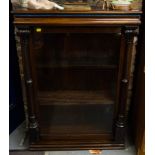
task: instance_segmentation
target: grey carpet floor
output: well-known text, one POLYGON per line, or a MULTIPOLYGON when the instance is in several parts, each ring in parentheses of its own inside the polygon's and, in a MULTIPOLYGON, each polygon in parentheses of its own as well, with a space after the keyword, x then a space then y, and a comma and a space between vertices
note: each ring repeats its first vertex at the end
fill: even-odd
POLYGON ((31 151, 12 151, 14 152, 10 151, 9 155, 45 155, 45 152, 41 152, 35 151, 31 152, 33 151, 29 152, 31 151))

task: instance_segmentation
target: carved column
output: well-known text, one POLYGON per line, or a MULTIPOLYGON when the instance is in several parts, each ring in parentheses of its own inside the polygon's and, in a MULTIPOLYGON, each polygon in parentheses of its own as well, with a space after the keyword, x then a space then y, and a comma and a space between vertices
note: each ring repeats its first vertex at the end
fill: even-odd
POLYGON ((18 60, 20 75, 22 90, 22 94, 24 106, 25 115, 26 127, 26 132, 28 129, 28 115, 27 102, 26 91, 25 80, 24 73, 23 62, 21 50, 20 38, 17 34, 18 30, 17 32, 17 29, 15 29, 15 33, 16 45, 17 50, 18 60))
POLYGON ((123 142, 125 137, 125 133, 126 115, 126 111, 128 92, 128 88, 130 75, 131 63, 132 53, 133 49, 133 45, 134 37, 137 31, 137 27, 131 27, 133 26, 127 27, 127 26, 122 29, 122 41, 124 42, 124 46, 121 48, 122 60, 120 75, 119 84, 120 84, 119 97, 118 104, 119 104, 118 108, 116 121, 115 126, 115 140, 121 142, 123 142))
POLYGON ((34 92, 32 76, 30 64, 31 64, 30 59, 30 46, 29 48, 30 29, 29 27, 18 27, 18 34, 20 35, 21 51, 21 57, 23 61, 24 75, 25 84, 26 88, 26 92, 28 105, 28 110, 29 116, 28 114, 29 124, 29 128, 30 142, 37 142, 35 141, 39 140, 39 129, 35 112, 35 108, 36 109, 34 105, 35 100, 34 99, 34 92))

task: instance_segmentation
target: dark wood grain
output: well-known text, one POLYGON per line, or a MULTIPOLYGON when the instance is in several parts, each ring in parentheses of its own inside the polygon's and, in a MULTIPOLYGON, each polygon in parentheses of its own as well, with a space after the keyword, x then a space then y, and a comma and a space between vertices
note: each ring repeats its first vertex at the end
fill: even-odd
POLYGON ((124 58, 122 59, 123 61, 123 66, 121 68, 122 70, 120 74, 120 87, 119 102, 118 115, 117 113, 116 126, 115 137, 117 140, 118 141, 124 141, 125 135, 126 117, 126 108, 127 102, 128 88, 129 78, 130 80, 131 59, 133 47, 133 41, 136 31, 137 27, 124 27, 126 28, 122 29, 123 33, 122 37, 125 39, 124 45, 122 49, 124 58))
POLYGON ((40 104, 41 105, 79 105, 99 104, 114 104, 114 97, 112 93, 113 92, 103 91, 61 91, 47 92, 45 91, 38 93, 38 101, 40 104))
POLYGON ((95 20, 91 18, 62 18, 60 21, 60 18, 49 19, 43 18, 15 18, 15 22, 13 22, 17 25, 23 25, 21 24, 30 25, 45 25, 62 26, 70 26, 74 25, 79 26, 96 26, 113 25, 120 25, 125 24, 132 25, 139 24, 141 23, 139 19, 135 18, 118 18, 116 22, 115 18, 96 18, 95 20))
MULTIPOLYGON (((141 12, 97 11, 93 11, 87 12, 83 11, 79 12, 53 11, 16 10, 14 13, 14 22, 20 33, 24 41, 22 45, 25 70, 24 74, 28 83, 27 87, 29 95, 29 115, 33 116, 33 123, 38 123, 37 135, 41 138, 36 141, 37 136, 30 140, 30 149, 35 150, 52 150, 85 149, 105 149, 124 148, 124 143, 125 121, 128 82, 130 73, 132 48, 132 43, 135 32, 141 22, 140 18, 141 12), (21 33, 30 32, 29 38, 21 33), (31 87, 29 86, 31 82, 31 87)), ((36 134, 29 132, 32 137, 36 134)))
POLYGON ((21 44, 21 48, 22 56, 24 67, 25 78, 26 88, 26 92, 28 104, 29 116, 29 132, 31 133, 30 136, 31 141, 37 141, 39 139, 38 130, 38 124, 36 118, 36 111, 34 101, 34 96, 33 83, 33 79, 31 74, 32 70, 31 72, 30 62, 31 62, 29 53, 28 52, 30 48, 29 42, 30 34, 30 30, 27 26, 26 29, 21 29, 17 32, 20 34, 21 44))

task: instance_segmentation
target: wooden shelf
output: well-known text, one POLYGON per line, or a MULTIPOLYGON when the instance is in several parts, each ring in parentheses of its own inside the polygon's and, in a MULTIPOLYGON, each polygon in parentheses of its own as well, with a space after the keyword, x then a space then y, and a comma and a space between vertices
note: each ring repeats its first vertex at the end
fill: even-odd
POLYGON ((114 64, 115 65, 111 64, 113 65, 106 65, 102 63, 94 64, 96 63, 75 63, 77 62, 73 63, 68 63, 63 62, 59 63, 54 63, 48 64, 44 65, 46 64, 41 64, 37 65, 38 70, 40 68, 73 68, 80 67, 80 69, 84 69, 89 67, 89 69, 101 68, 102 69, 117 69, 118 66, 114 64))
MULTIPOLYGON (((107 130, 107 132, 102 128, 101 128, 102 126, 98 127, 100 126, 95 126, 95 124, 96 123, 92 122, 92 126, 90 125, 85 125, 85 126, 82 124, 78 124, 73 126, 71 125, 66 125, 58 126, 54 124, 50 126, 49 125, 47 126, 42 124, 42 127, 40 131, 41 131, 41 136, 42 136, 46 137, 48 133, 49 134, 50 132, 50 135, 56 135, 52 137, 54 138, 57 137, 57 139, 65 137, 66 138, 70 138, 71 140, 71 138, 75 139, 76 138, 78 139, 79 136, 92 137, 90 138, 97 137, 99 138, 102 134, 112 134, 112 130, 111 131, 109 127, 109 133, 107 130), (63 130, 63 135, 62 133, 63 130)), ((112 125, 111 124, 111 129, 112 129, 112 125)))
POLYGON ((112 92, 108 91, 55 91, 53 92, 39 92, 38 95, 38 101, 40 105, 70 105, 87 104, 114 104, 114 96, 112 92))

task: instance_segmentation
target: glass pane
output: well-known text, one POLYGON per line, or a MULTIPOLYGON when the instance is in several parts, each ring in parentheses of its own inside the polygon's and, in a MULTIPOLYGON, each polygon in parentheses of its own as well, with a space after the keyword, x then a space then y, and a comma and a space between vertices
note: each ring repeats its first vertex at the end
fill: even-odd
POLYGON ((66 106, 62 105, 42 106, 40 108, 40 116, 41 134, 49 133, 49 135, 52 135, 59 134, 57 135, 66 134, 74 135, 79 134, 95 134, 112 133, 113 117, 113 112, 114 108, 112 104, 104 105, 105 104, 101 105, 95 104, 93 105, 82 105, 66 106))
POLYGON ((33 44, 34 50, 34 55, 36 68, 38 91, 48 91, 71 90, 76 90, 91 91, 95 90, 97 91, 110 90, 114 90, 117 75, 116 74, 118 63, 118 59, 120 39, 120 35, 110 34, 71 34, 73 33, 65 34, 42 34, 36 33, 33 44))
POLYGON ((69 67, 90 66, 94 66, 103 67, 107 65, 110 67, 115 67, 117 64, 118 57, 120 36, 113 34, 70 34, 72 33, 66 34, 47 34, 41 35, 36 33, 34 40, 35 40, 33 44, 34 48, 34 50, 37 50, 36 55, 37 66, 40 67, 44 65, 52 67, 69 67))
POLYGON ((41 125, 41 134, 45 134, 46 132, 63 134, 65 132, 72 135, 76 133, 102 134, 112 132, 113 118, 116 93, 116 85, 117 77, 118 61, 120 46, 120 35, 116 34, 94 33, 90 33, 86 34, 82 33, 35 33, 32 44, 33 44, 33 57, 35 64, 34 70, 36 75, 37 97, 36 99, 40 109, 40 116, 39 120, 41 125), (66 127, 66 131, 61 130, 66 127))

